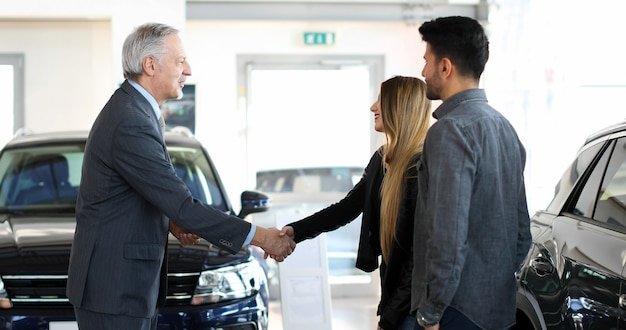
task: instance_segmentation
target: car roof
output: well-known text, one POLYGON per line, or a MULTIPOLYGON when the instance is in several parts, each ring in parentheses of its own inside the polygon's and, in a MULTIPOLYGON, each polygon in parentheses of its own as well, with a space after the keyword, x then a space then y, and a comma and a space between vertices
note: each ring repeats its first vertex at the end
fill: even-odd
POLYGON ((589 135, 586 140, 585 144, 590 142, 594 140, 613 133, 624 131, 626 130, 626 120, 606 127, 589 135))
MULTIPOLYGON (((5 149, 9 149, 52 144, 77 142, 78 143, 86 141, 89 131, 85 130, 77 130, 75 131, 62 131, 38 133, 34 133, 31 131, 21 131, 17 133, 15 137, 6 144, 5 149)), ((194 147, 200 147, 200 143, 195 139, 189 130, 174 128, 174 129, 166 131, 165 136, 167 145, 185 146, 194 147)))

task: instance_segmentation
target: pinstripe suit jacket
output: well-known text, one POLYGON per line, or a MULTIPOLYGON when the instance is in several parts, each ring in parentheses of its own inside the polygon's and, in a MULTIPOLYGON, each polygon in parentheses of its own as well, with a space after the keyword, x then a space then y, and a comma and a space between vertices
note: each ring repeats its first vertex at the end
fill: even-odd
POLYGON ((194 199, 184 183, 178 179, 171 165, 159 128, 158 122, 150 103, 126 80, 114 93, 97 118, 91 130, 86 145, 80 189, 76 207, 76 229, 72 248, 68 273, 67 294, 72 304, 76 307, 96 312, 145 318, 153 316, 156 307, 164 302, 167 276, 166 250, 168 231, 168 217, 184 228, 197 234, 217 246, 233 253, 240 249, 250 229, 250 224, 236 217, 227 215, 194 199))

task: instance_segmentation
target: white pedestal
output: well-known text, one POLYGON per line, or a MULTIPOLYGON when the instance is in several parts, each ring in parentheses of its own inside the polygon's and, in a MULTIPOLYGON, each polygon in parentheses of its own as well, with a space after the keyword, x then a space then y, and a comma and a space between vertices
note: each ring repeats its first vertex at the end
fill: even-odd
MULTIPOLYGON (((279 264, 279 269, 281 300, 281 309, 284 329, 311 330, 332 330, 331 300, 330 289, 328 278, 328 264, 327 260, 325 234, 322 234, 314 239, 306 240, 298 244, 295 251, 283 262, 279 264)), ((287 223, 293 220, 293 215, 285 218, 277 217, 276 222, 277 228, 281 228, 287 223)))

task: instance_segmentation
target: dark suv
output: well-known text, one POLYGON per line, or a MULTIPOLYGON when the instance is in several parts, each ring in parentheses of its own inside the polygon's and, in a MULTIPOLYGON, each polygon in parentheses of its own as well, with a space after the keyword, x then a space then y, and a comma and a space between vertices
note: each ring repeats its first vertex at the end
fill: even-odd
MULTIPOLYGON (((65 294, 68 263, 75 225, 75 202, 81 175, 81 168, 87 132, 66 132, 22 136, 14 139, 6 145, 0 154, 0 329, 76 329, 72 307, 65 294)), ((191 247, 184 247, 170 234, 168 249, 168 290, 166 306, 160 310, 159 329, 225 329, 250 330, 267 329, 269 296, 267 282, 267 267, 262 252, 257 247, 247 246, 234 255, 221 250, 204 240, 191 247)), ((166 141, 171 160, 178 175, 187 185, 195 197, 226 213, 235 214, 224 188, 207 152, 195 138, 179 131, 166 133, 166 141)), ((263 211, 268 208, 269 199, 261 193, 247 191, 241 194, 241 218, 251 213, 263 211)))
POLYGON ((626 329, 626 122, 607 128, 588 137, 575 159, 556 186, 554 198, 546 209, 538 212, 531 219, 533 242, 528 256, 519 274, 517 329, 626 329))

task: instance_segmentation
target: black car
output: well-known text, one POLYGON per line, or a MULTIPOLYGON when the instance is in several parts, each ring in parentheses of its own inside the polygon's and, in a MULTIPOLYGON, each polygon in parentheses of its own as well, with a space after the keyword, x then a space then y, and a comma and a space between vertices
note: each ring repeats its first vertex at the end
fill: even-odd
MULTIPOLYGON (((87 132, 65 132, 19 136, 8 143, 0 154, 0 329, 56 330, 76 328, 72 307, 65 294, 69 256, 75 225, 75 202, 81 175, 82 162, 87 132)), ((170 233, 168 249, 168 290, 166 306, 160 310, 159 329, 225 329, 252 330, 267 329, 269 296, 267 281, 267 267, 261 249, 246 245, 235 255, 221 250, 204 240, 191 247, 183 247, 170 233)), ((178 175, 188 186, 194 197, 228 214, 235 214, 216 170, 207 152, 195 138, 180 131, 166 133, 166 142, 172 163, 178 175)), ((241 219, 248 214, 267 210, 269 201, 268 196, 252 191, 247 191, 241 194, 241 219)))
POLYGON ((538 212, 531 218, 531 229, 533 236, 533 244, 518 276, 519 282, 517 298, 518 308, 516 329, 626 329, 626 121, 589 136, 572 163, 556 186, 554 198, 546 209, 538 212))

